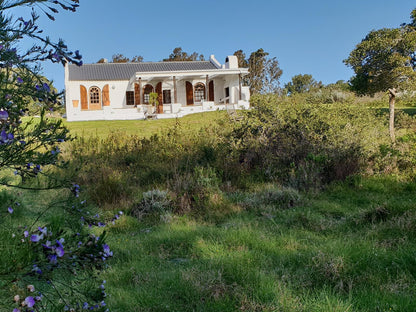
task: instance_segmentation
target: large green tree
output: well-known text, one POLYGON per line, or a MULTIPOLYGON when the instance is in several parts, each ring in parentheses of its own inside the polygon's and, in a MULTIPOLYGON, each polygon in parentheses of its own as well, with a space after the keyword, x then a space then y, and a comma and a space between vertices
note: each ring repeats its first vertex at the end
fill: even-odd
POLYGON ((300 74, 292 77, 291 81, 286 84, 285 85, 285 92, 290 95, 290 94, 301 93, 307 92, 313 89, 320 88, 318 87, 322 86, 322 82, 318 82, 309 74, 300 74))
POLYGON ((412 89, 415 87, 416 75, 415 69, 416 33, 416 9, 411 12, 411 23, 407 24, 403 24, 397 28, 385 28, 371 31, 355 48, 344 62, 354 70, 355 75, 350 82, 354 91, 360 94, 373 94, 380 91, 389 91, 389 129, 391 138, 394 143, 395 139, 394 126, 394 108, 397 91, 401 89, 412 89))
POLYGON ((249 67, 249 74, 245 78, 247 83, 250 88, 250 92, 254 94, 259 93, 277 93, 280 88, 279 80, 283 72, 280 67, 276 57, 271 58, 267 56, 270 54, 262 49, 258 49, 257 51, 251 53, 249 58, 247 60, 245 54, 242 50, 237 50, 234 54, 238 59, 239 67, 249 67))

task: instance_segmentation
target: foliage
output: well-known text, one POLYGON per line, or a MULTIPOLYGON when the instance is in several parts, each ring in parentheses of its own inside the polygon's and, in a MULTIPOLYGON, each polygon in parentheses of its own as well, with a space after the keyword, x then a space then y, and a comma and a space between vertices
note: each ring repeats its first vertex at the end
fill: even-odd
POLYGON ((401 87, 405 89, 412 87, 416 78, 414 62, 416 47, 416 28, 414 27, 415 19, 413 15, 411 24, 404 24, 399 28, 383 29, 371 31, 355 48, 344 62, 354 70, 355 75, 351 80, 352 88, 360 94, 373 94, 379 91, 385 91, 390 88, 396 88, 401 87))
MULTIPOLYGON (((112 57, 112 63, 118 63, 143 62, 143 57, 141 56, 135 56, 132 58, 131 59, 119 53, 120 54, 114 54, 112 57)), ((96 63, 104 63, 106 62, 104 58, 102 58, 96 63)))
POLYGON ((270 58, 266 57, 270 54, 261 49, 259 49, 252 53, 248 59, 245 59, 245 53, 240 49, 233 54, 238 57, 238 63, 240 67, 249 67, 249 74, 245 77, 247 85, 250 87, 250 93, 277 93, 279 90, 279 80, 283 72, 280 68, 276 57, 270 58))
POLYGON ((285 92, 290 95, 297 93, 303 93, 311 91, 314 89, 318 89, 322 86, 322 82, 318 82, 311 76, 313 75, 303 74, 305 75, 300 74, 292 77, 291 81, 286 84, 285 83, 284 89, 285 87, 285 92))
POLYGON ((0 164, 1 184, 8 187, 0 190, 0 198, 5 199, 0 202, 0 236, 7 239, 1 246, 0 277, 0 309, 7 308, 15 312, 32 311, 56 311, 81 309, 91 305, 97 312, 106 310, 104 285, 99 289, 97 278, 98 272, 104 268, 106 259, 112 256, 109 246, 104 242, 105 234, 98 237, 89 232, 83 225, 85 221, 91 226, 95 225, 104 226, 98 219, 88 216, 89 210, 78 200, 80 188, 77 184, 62 180, 52 174, 53 167, 60 166, 63 160, 59 158, 62 143, 69 140, 68 131, 62 124, 62 120, 46 118, 46 112, 58 106, 61 94, 57 94, 50 84, 40 73, 40 62, 47 60, 64 65, 69 62, 82 65, 81 56, 78 51, 70 52, 63 41, 53 42, 38 28, 35 8, 41 9, 49 19, 54 20, 54 15, 60 10, 75 11, 78 6, 78 0, 65 1, 43 0, 12 0, 0 2, 0 164), (33 197, 27 205, 22 205, 10 191, 10 187, 25 189, 45 190, 51 194, 53 188, 61 188, 55 194, 55 201, 50 201, 39 208, 36 203, 39 198, 33 197), (26 122, 21 120, 31 101, 39 103, 40 111, 40 120, 31 119, 26 122), (16 18, 8 15, 8 10, 23 6, 32 7, 30 19, 16 18), (35 43, 29 50, 22 51, 21 41, 35 43))
POLYGON ((293 105, 279 100, 279 96, 257 96, 252 98, 253 110, 245 112, 245 118, 236 124, 227 141, 229 159, 241 164, 239 172, 259 172, 263 177, 288 184, 298 188, 318 187, 323 183, 344 178, 352 174, 358 173, 366 167, 368 159, 376 152, 380 143, 385 142, 385 133, 382 119, 366 108, 333 104, 332 106, 300 103, 293 105), (379 141, 372 139, 378 137, 379 141))
POLYGON ((153 106, 155 106, 159 105, 159 97, 158 93, 152 92, 149 95, 149 104, 153 106))
POLYGON ((186 53, 188 52, 183 51, 181 47, 176 47, 178 48, 174 48, 172 53, 170 54, 168 58, 162 60, 165 61, 195 61, 199 60, 200 61, 204 61, 204 56, 201 54, 198 55, 198 53, 194 52, 191 54, 186 53))

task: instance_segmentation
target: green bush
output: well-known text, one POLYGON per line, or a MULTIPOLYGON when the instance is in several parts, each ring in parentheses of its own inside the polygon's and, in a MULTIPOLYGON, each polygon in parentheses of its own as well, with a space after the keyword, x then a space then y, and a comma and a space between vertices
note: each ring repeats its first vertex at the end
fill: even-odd
POLYGON ((148 215, 161 215, 172 210, 171 205, 171 200, 168 191, 155 189, 143 193, 141 201, 133 207, 132 212, 131 210, 132 215, 140 219, 148 215))

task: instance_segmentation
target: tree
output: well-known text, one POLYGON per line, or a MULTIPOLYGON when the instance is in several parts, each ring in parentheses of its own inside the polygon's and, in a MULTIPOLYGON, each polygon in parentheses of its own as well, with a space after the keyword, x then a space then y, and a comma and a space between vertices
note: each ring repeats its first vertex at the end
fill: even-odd
POLYGON ((190 55, 186 52, 182 51, 182 47, 178 47, 172 50, 174 51, 169 55, 169 58, 165 59, 162 60, 165 61, 195 61, 199 60, 200 61, 204 61, 204 56, 201 54, 198 55, 198 53, 194 52, 191 54, 190 55))
POLYGON ((122 63, 137 62, 141 62, 143 61, 143 57, 141 56, 135 56, 131 59, 130 59, 122 54, 116 54, 112 56, 112 63, 122 63))
POLYGON ((416 75, 415 71, 416 31, 416 8, 411 15, 411 23, 407 24, 403 24, 398 28, 386 28, 371 31, 355 48, 344 62, 348 66, 354 70, 355 76, 351 78, 350 82, 353 90, 360 94, 373 94, 380 91, 388 91, 389 95, 389 129, 391 140, 395 142, 394 123, 394 108, 397 91, 401 89, 408 89, 415 86, 416 75))
MULTIPOLYGON (((119 53, 120 54, 114 54, 112 57, 112 63, 122 63, 139 62, 143 62, 143 57, 141 56, 135 56, 131 59, 119 53)), ((96 63, 105 63, 108 61, 104 58, 102 58, 96 63)))
POLYGON ((318 82, 311 76, 313 75, 305 74, 300 74, 292 77, 291 81, 284 85, 287 94, 303 93, 308 92, 314 89, 318 88, 322 86, 322 82, 318 82))
POLYGON ((236 56, 237 56, 238 62, 238 66, 241 68, 248 68, 249 66, 247 59, 246 61, 246 56, 243 50, 236 50, 233 55, 236 56))
POLYGON ((234 54, 238 59, 239 67, 249 67, 249 74, 245 78, 245 82, 250 88, 250 93, 277 93, 280 87, 279 80, 283 72, 280 68, 276 57, 270 58, 266 57, 270 54, 261 49, 259 49, 252 53, 248 59, 245 59, 245 53, 241 50, 237 50, 234 54))

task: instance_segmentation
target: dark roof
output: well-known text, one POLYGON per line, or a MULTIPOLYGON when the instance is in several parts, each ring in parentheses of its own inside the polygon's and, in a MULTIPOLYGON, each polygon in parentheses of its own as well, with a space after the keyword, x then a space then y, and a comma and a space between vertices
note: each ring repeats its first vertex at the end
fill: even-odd
POLYGON ((189 61, 185 62, 163 62, 129 63, 108 63, 86 64, 81 66, 69 65, 69 81, 84 80, 128 80, 137 72, 143 73, 158 72, 181 71, 190 71, 213 70, 217 69, 217 67, 209 61, 189 61))

